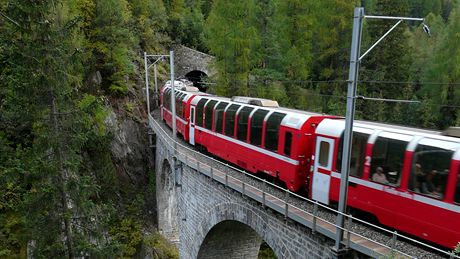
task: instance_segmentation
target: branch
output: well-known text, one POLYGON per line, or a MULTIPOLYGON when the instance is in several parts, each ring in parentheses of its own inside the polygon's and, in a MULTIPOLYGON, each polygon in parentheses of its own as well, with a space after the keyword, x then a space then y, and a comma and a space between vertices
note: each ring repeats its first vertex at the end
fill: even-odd
POLYGON ((7 16, 7 15, 0 11, 0 15, 1 15, 7 19, 9 21, 20 28, 22 28, 22 26, 20 26, 20 24, 11 18, 7 16))

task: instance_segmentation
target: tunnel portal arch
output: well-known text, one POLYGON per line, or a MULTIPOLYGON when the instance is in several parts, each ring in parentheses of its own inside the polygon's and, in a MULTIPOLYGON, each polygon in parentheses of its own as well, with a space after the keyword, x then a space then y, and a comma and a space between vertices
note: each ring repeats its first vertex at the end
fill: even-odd
POLYGON ((208 76, 205 72, 198 70, 192 70, 185 75, 185 78, 190 81, 193 82, 193 85, 203 92, 206 92, 208 85, 206 84, 206 80, 208 77, 208 76))

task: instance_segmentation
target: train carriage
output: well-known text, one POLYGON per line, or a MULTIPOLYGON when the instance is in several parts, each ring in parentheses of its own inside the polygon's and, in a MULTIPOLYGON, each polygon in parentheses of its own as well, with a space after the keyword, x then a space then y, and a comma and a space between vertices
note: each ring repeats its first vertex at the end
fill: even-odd
POLYGON ((279 108, 277 104, 264 99, 240 97, 231 99, 219 97, 200 96, 193 99, 190 106, 191 111, 195 114, 190 123, 190 130, 195 132, 193 143, 204 147, 211 153, 233 163, 250 172, 267 174, 281 181, 292 191, 297 191, 305 189, 306 185, 311 154, 314 129, 319 122, 328 117, 319 114, 302 112, 289 109, 279 108))
MULTIPOLYGON (((195 96, 202 95, 209 95, 199 91, 198 88, 191 86, 186 82, 180 81, 175 81, 175 90, 176 126, 177 132, 185 139, 183 140, 189 141, 190 135, 189 125, 190 109, 190 103, 195 96)), ((169 80, 166 85, 161 89, 160 100, 161 105, 160 109, 161 113, 161 117, 165 122, 168 126, 172 127, 171 99, 171 92, 172 92, 169 80)))
MULTIPOLYGON (((437 132, 414 129, 367 122, 355 122, 353 132, 351 162, 347 204, 353 207, 376 216, 380 223, 421 238, 448 247, 454 247, 460 240, 460 182, 456 179, 460 178, 460 139, 441 135, 437 132), (383 177, 374 177, 378 170, 383 177)), ((337 202, 339 198, 342 143, 345 120, 334 120, 326 119, 319 124, 316 130, 316 158, 310 196, 323 203, 337 202)))

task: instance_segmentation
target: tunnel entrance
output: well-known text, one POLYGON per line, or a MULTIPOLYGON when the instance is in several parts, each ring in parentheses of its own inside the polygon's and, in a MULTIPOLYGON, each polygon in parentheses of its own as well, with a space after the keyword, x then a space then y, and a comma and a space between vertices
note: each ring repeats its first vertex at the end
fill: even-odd
POLYGON ((206 236, 200 248, 197 258, 201 259, 214 258, 276 258, 270 248, 254 229, 238 221, 228 220, 227 221, 223 221, 213 227, 206 236))
POLYGON ((206 92, 207 88, 207 84, 205 83, 206 79, 208 76, 207 74, 201 71, 197 70, 192 70, 194 71, 191 71, 185 75, 186 79, 194 83, 193 84, 193 85, 203 92, 206 92))

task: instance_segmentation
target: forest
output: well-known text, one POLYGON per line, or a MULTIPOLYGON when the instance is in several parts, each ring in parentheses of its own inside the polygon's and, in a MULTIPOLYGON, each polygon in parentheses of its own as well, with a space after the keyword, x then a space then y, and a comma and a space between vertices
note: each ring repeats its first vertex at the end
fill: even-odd
MULTIPOLYGON (((146 170, 137 183, 127 183, 120 173, 120 166, 111 149, 115 134, 107 122, 113 113, 141 124, 145 122, 145 105, 143 99, 143 53, 167 53, 173 44, 181 44, 215 56, 216 75, 202 79, 208 83, 208 92, 226 96, 245 95, 274 99, 287 107, 343 116, 345 109, 353 12, 355 6, 364 6, 366 14, 396 16, 423 17, 430 30, 430 36, 425 33, 420 22, 403 22, 360 63, 359 85, 356 118, 440 130, 460 124, 460 2, 455 0, 224 0, 0 0, 0 258, 23 258, 30 253, 34 258, 77 257, 130 258, 139 254, 142 247, 150 246, 159 258, 174 258, 178 256, 154 231, 147 231, 153 224, 145 216, 155 185, 151 170, 146 170)), ((395 23, 387 20, 365 20, 361 52, 367 49, 395 23)), ((168 80, 168 65, 160 64, 160 79, 168 80)))
MULTIPOLYGON (((425 18, 424 22, 430 29, 430 35, 425 34, 420 22, 405 22, 400 25, 361 61, 357 95, 365 97, 357 100, 357 118, 425 128, 442 129, 460 124, 460 67, 458 63, 460 56, 458 44, 460 11, 457 1, 393 1, 389 0, 371 1, 285 1, 260 1, 215 1, 204 25, 204 46, 194 45, 215 55, 218 74, 214 91, 219 94, 228 95, 235 93, 242 95, 261 96, 278 100, 283 105, 299 109, 344 116, 345 110, 353 10, 357 6, 364 6, 366 14, 425 18)), ((397 21, 372 19, 365 20, 361 50, 362 54, 397 21)))

